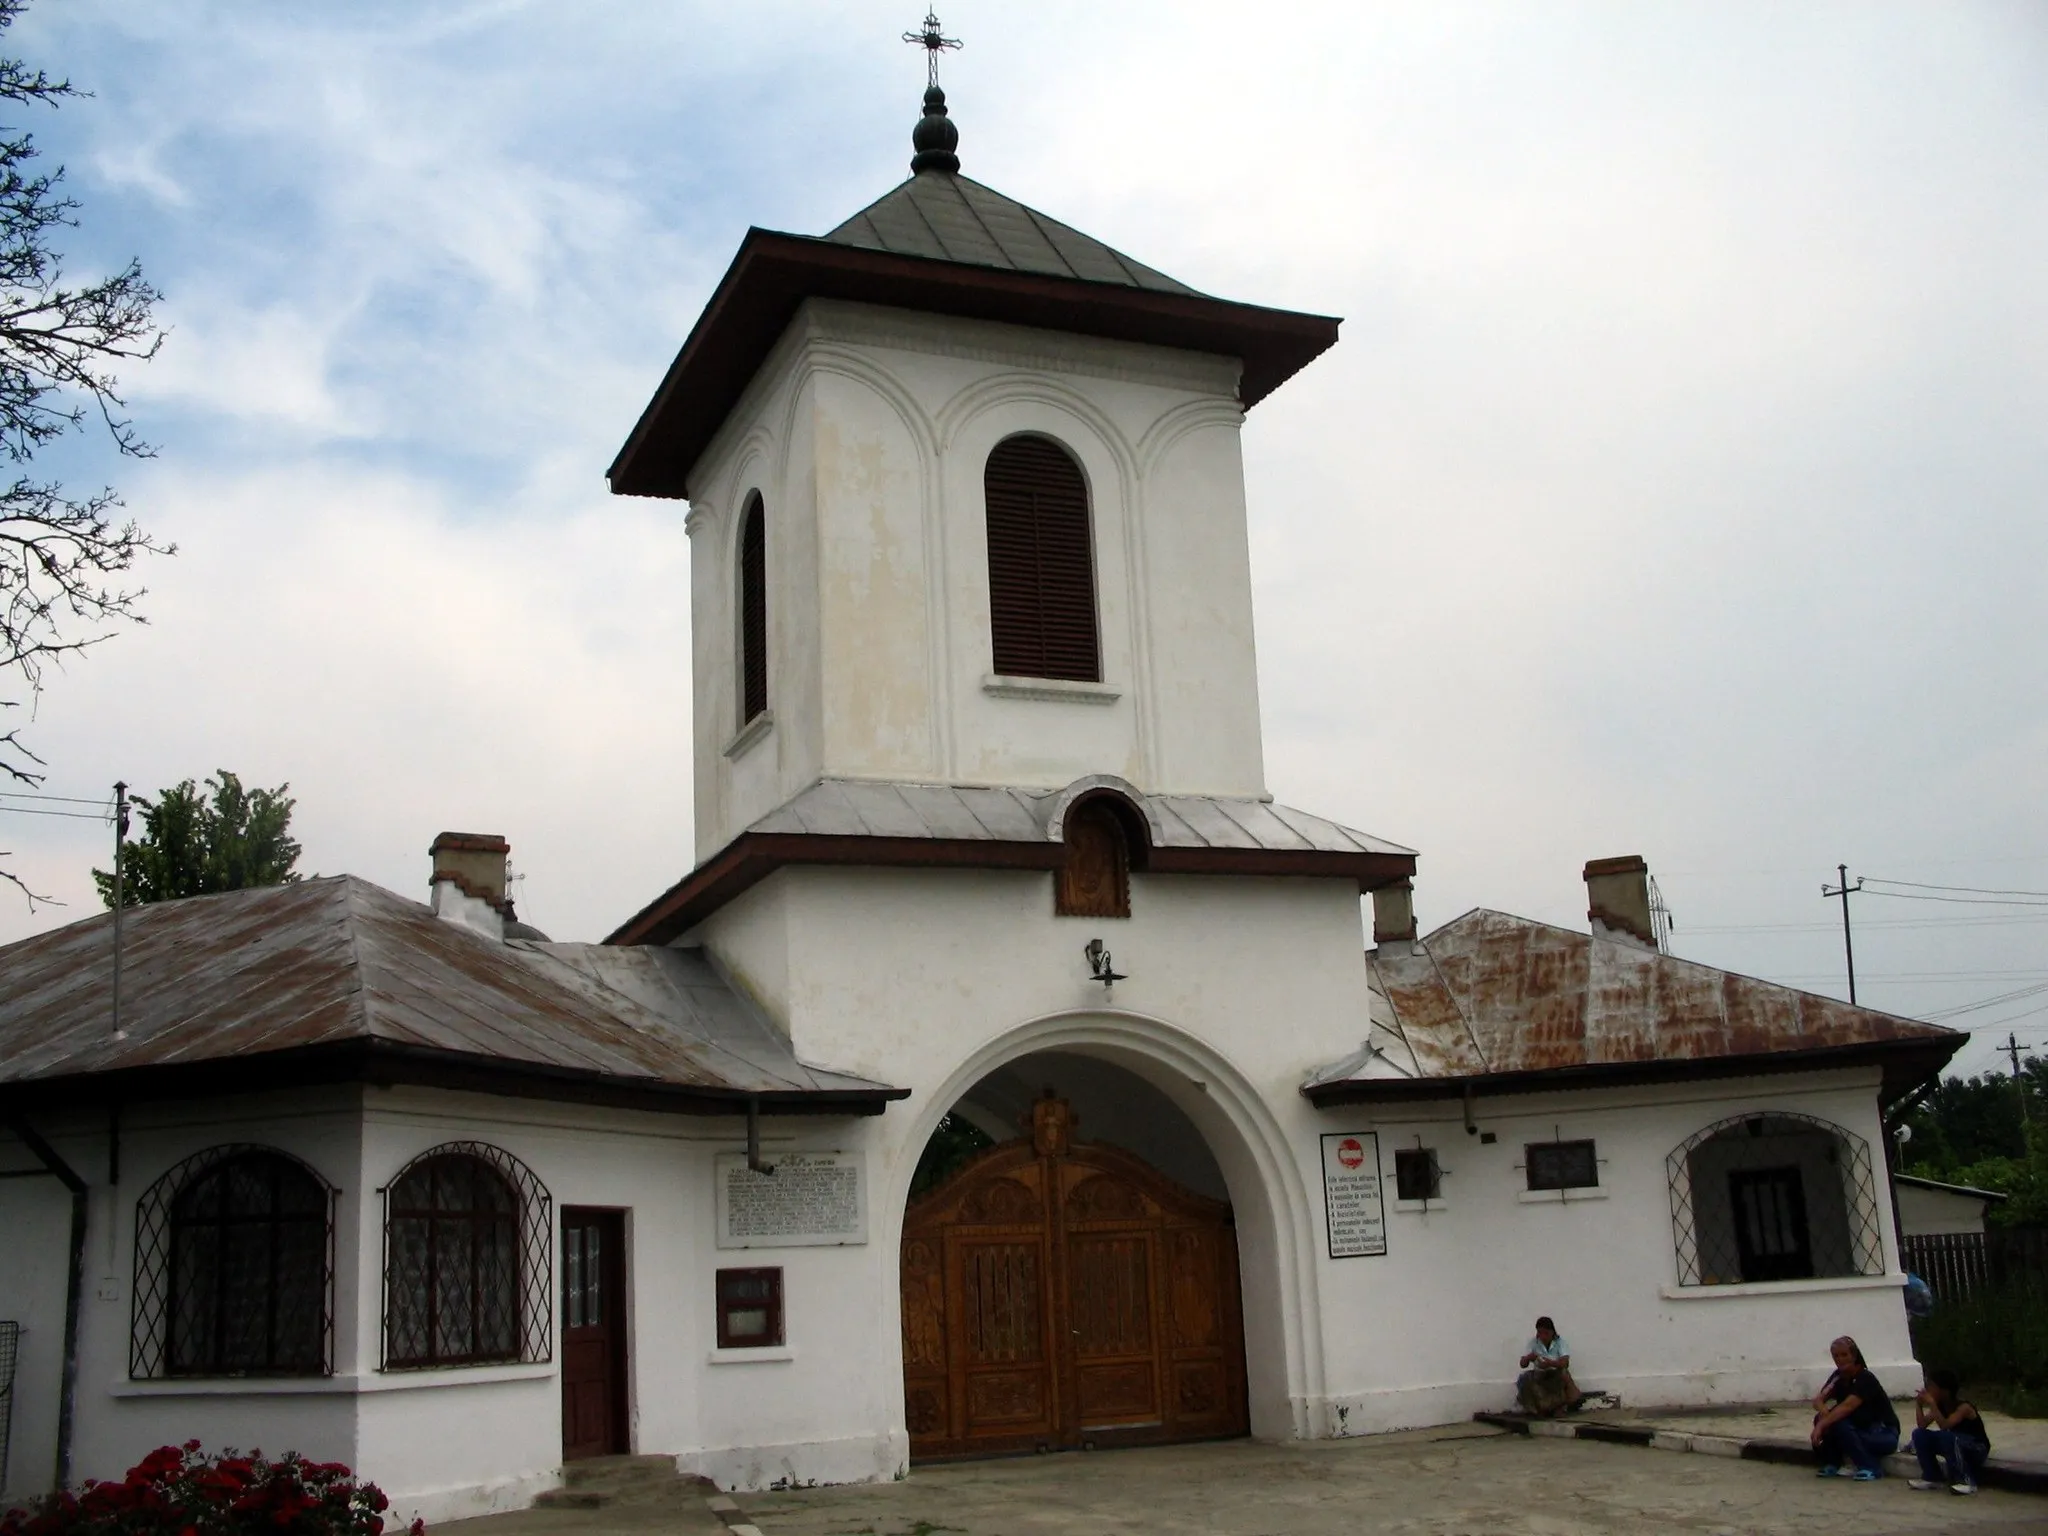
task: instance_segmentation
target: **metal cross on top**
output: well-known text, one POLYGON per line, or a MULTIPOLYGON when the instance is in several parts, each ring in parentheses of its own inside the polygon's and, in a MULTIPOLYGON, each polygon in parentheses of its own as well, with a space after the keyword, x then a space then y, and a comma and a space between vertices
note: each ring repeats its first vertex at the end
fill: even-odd
POLYGON ((958 50, 962 45, 959 40, 944 37, 941 32, 941 25, 934 12, 928 12, 921 32, 907 32, 902 35, 903 41, 922 45, 928 53, 928 85, 935 88, 938 84, 939 57, 942 50, 958 50))

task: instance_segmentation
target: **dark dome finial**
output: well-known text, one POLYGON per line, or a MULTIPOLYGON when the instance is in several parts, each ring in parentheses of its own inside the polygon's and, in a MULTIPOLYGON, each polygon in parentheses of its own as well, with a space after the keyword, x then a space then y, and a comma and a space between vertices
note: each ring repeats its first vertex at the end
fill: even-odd
POLYGON ((912 172, 936 171, 956 174, 961 167, 956 151, 959 137, 957 127, 950 121, 943 90, 934 83, 925 91, 923 114, 913 131, 913 146, 916 152, 911 161, 912 172))

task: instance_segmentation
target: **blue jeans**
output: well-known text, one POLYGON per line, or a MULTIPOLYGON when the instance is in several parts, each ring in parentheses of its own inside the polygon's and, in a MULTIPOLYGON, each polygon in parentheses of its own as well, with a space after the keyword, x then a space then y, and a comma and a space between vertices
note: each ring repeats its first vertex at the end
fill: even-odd
POLYGON ((1882 1459, 1898 1449, 1898 1431, 1891 1425, 1875 1424, 1860 1429, 1846 1419, 1836 1421, 1824 1431, 1817 1455, 1823 1465, 1836 1465, 1845 1457, 1859 1469, 1882 1474, 1882 1459))
POLYGON ((1977 1476, 1988 1456, 1988 1445, 1974 1438, 1959 1437, 1953 1431, 1923 1426, 1912 1431, 1912 1447, 1919 1460, 1923 1480, 1931 1482, 1947 1481, 1952 1484, 1976 1484, 1977 1476), (1937 1457, 1945 1457, 1949 1472, 1947 1479, 1940 1477, 1937 1457))

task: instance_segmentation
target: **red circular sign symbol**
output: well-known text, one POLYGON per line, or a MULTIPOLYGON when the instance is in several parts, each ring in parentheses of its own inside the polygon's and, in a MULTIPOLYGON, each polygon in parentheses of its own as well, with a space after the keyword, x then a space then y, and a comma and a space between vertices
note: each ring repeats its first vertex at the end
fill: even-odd
POLYGON ((1340 1142, 1337 1151, 1338 1160, 1346 1169, 1357 1169, 1364 1160, 1364 1151, 1361 1143, 1356 1138, 1347 1138, 1340 1142))

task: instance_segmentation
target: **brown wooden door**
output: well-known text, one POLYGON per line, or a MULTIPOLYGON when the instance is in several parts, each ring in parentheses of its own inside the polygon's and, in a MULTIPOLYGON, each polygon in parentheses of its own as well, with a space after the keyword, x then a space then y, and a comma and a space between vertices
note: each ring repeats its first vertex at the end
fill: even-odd
POLYGON ((1237 1258, 1230 1207, 1185 1190, 1120 1148, 1072 1141, 1072 1116, 1064 1102, 1048 1098, 1035 1106, 1033 1137, 995 1147, 913 1203, 906 1215, 901 1272, 906 1414, 913 1456, 923 1459, 1105 1444, 1220 1438, 1248 1432, 1237 1258))
POLYGON ((562 1273, 562 1383, 563 1455, 565 1460, 627 1452, 628 1448, 626 1404, 626 1321, 624 1313, 624 1225, 622 1212, 565 1207, 563 1214, 562 1273))

